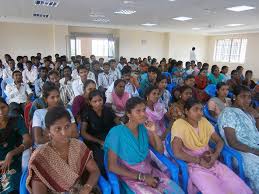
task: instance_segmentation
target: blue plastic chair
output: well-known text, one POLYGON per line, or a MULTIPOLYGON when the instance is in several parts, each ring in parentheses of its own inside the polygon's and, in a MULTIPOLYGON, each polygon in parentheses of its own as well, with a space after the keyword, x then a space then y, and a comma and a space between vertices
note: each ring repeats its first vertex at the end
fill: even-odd
MULTIPOLYGON (((188 172, 188 166, 186 162, 177 158, 176 158, 171 147, 171 133, 169 133, 166 138, 165 142, 166 146, 166 149, 170 157, 175 160, 178 164, 180 168, 180 172, 182 176, 182 185, 183 189, 187 194, 188 180, 189 179, 188 172)), ((232 160, 233 158, 237 159, 238 165, 239 174, 240 178, 247 182, 247 179, 245 178, 243 169, 242 164, 243 164, 241 155, 233 150, 229 149, 229 147, 225 145, 220 153, 223 158, 225 165, 229 167, 232 171, 233 169, 232 160)), ((215 144, 210 142, 210 144, 209 144, 211 148, 215 148, 215 144)))
POLYGON ((210 113, 208 108, 208 104, 206 104, 205 106, 204 104, 203 111, 204 115, 214 127, 215 127, 217 123, 217 119, 213 117, 210 113))
POLYGON ((177 84, 173 82, 173 83, 167 85, 166 89, 170 92, 171 95, 174 88, 175 89, 177 85, 177 84))
POLYGON ((234 95, 231 91, 229 91, 227 97, 232 99, 234 95))
MULTIPOLYGON (((174 164, 166 157, 162 154, 159 153, 150 146, 150 151, 154 153, 154 154, 167 168, 169 170, 171 179, 178 184, 179 184, 179 180, 178 178, 179 174, 179 170, 177 166, 174 164)), ((108 170, 108 159, 107 152, 104 157, 104 164, 108 178, 109 181, 112 189, 113 194, 120 194, 120 185, 118 176, 112 172, 108 170)))
POLYGON ((172 81, 172 75, 168 72, 162 72, 162 75, 166 76, 167 79, 170 79, 170 84, 172 81))
MULTIPOLYGON (((103 194, 111 194, 111 187, 109 183, 108 183, 101 175, 98 181, 98 185, 100 188, 103 194)), ((29 194, 29 193, 26 187, 26 181, 28 174, 28 166, 23 173, 20 181, 20 186, 19 193, 22 194, 29 194)))
POLYGON ((206 86, 205 91, 210 97, 215 97, 216 95, 216 85, 214 84, 208 84, 210 85, 206 86))

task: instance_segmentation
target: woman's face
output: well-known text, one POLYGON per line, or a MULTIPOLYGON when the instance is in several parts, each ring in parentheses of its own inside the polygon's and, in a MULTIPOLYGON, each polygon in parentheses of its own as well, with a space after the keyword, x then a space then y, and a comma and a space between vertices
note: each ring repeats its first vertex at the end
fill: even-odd
POLYGON ((71 130, 70 128, 71 124, 70 120, 67 119, 69 118, 64 117, 58 120, 52 125, 50 127, 48 130, 49 130, 52 141, 53 140, 57 143, 67 143, 71 134, 71 130))
POLYGON ((203 115, 202 105, 200 104, 196 104, 192 106, 189 110, 185 110, 185 114, 186 114, 188 119, 192 120, 197 122, 200 121, 203 115))
POLYGON ((8 105, 7 105, 4 103, 0 103, 0 117, 1 119, 7 117, 8 115, 9 110, 8 105))
POLYGON ((60 101, 60 95, 58 91, 56 90, 52 90, 54 91, 50 91, 48 97, 46 98, 46 102, 49 108, 50 107, 54 107, 58 105, 60 101))
POLYGON ((103 98, 100 96, 94 96, 90 101, 90 103, 91 107, 95 110, 101 110, 103 106, 103 98))
POLYGON ((128 112, 127 115, 129 118, 129 120, 137 124, 142 124, 147 120, 146 111, 146 107, 144 103, 143 103, 136 105, 131 111, 129 114, 128 112))
POLYGON ((158 85, 159 90, 163 91, 164 90, 166 89, 167 85, 167 79, 164 79, 160 81, 158 85))
POLYGON ((214 75, 218 76, 220 72, 219 73, 219 68, 215 68, 215 70, 213 72, 214 75))
POLYGON ((181 95, 182 102, 183 101, 185 102, 192 97, 192 89, 188 88, 189 89, 184 90, 181 95))
POLYGON ((207 75, 207 70, 206 72, 205 70, 200 73, 200 74, 202 77, 206 77, 207 75))
POLYGON ((217 92, 219 97, 226 97, 228 94, 229 90, 229 86, 227 85, 222 86, 218 91, 217 89, 217 92))
POLYGON ((249 92, 243 91, 245 92, 241 92, 238 96, 237 94, 235 102, 236 104, 237 105, 242 108, 244 108, 244 109, 249 107, 251 103, 251 93, 249 92))
POLYGON ((97 90, 96 89, 96 84, 92 83, 90 83, 90 85, 89 83, 85 89, 84 95, 87 99, 89 94, 91 91, 97 90))
POLYGON ((125 83, 121 81, 115 88, 115 93, 119 96, 123 96, 123 95, 125 91, 125 83))
POLYGON ((153 89, 147 97, 147 100, 153 102, 151 103, 156 103, 158 100, 160 96, 159 93, 159 89, 154 89, 154 91, 153 89))

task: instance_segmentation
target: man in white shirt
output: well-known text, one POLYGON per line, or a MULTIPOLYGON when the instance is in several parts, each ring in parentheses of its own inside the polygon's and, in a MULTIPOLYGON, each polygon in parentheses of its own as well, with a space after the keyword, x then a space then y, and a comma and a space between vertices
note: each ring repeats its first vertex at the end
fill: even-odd
POLYGON ((74 81, 73 80, 72 87, 73 91, 75 95, 76 96, 81 95, 85 92, 83 90, 84 82, 88 79, 90 79, 94 81, 95 82, 96 82, 95 77, 95 76, 92 72, 88 70, 87 66, 83 65, 80 65, 77 69, 78 73, 80 77, 80 78, 74 81))
POLYGON ((45 67, 40 67, 39 70, 39 77, 36 81, 35 79, 35 91, 36 97, 40 97, 42 94, 42 89, 44 84, 47 80, 47 68, 45 67))
MULTIPOLYGON (((122 69, 122 79, 125 80, 126 84, 125 87, 125 91, 131 95, 133 97, 139 96, 139 94, 136 87, 135 87, 133 83, 132 84, 130 80, 131 76, 131 68, 128 66, 127 66, 122 69)), ((105 93, 106 98, 110 96, 114 88, 114 81, 108 88, 105 93)))
POLYGON ((29 86, 33 86, 37 78, 38 74, 37 68, 33 66, 32 62, 31 61, 27 61, 27 65, 26 63, 27 69, 26 67, 22 73, 23 77, 23 82, 28 84, 29 86))
POLYGON ((108 63, 104 63, 103 66, 104 72, 100 73, 98 76, 98 85, 99 89, 101 92, 105 92, 110 85, 116 80, 117 80, 115 74, 114 75, 111 71, 110 73, 110 64, 108 63))
POLYGON ((195 47, 194 46, 190 52, 190 61, 195 61, 196 63, 197 60, 195 51, 195 47))
POLYGON ((60 84, 60 76, 59 72, 55 70, 51 70, 48 74, 48 78, 50 82, 54 83, 59 89, 60 94, 60 98, 65 106, 65 107, 70 106, 72 106, 73 101, 75 96, 74 95, 73 91, 70 87, 66 87, 65 85, 60 84))
POLYGON ((116 60, 115 59, 111 59, 109 62, 110 66, 110 72, 114 73, 116 77, 116 80, 121 78, 121 72, 117 67, 116 60))
POLYGON ((70 87, 72 90, 72 84, 75 79, 72 77, 72 70, 70 66, 65 66, 63 69, 63 76, 64 76, 61 80, 60 78, 60 82, 59 80, 60 84, 67 86, 65 87, 70 87))
POLYGON ((15 61, 12 59, 11 58, 8 62, 8 66, 3 70, 3 80, 8 79, 6 78, 11 78, 12 80, 12 76, 14 69, 15 71, 15 61))
POLYGON ((29 102, 31 97, 33 96, 33 93, 28 84, 22 82, 22 74, 19 70, 15 70, 13 73, 13 77, 14 83, 8 84, 6 87, 5 94, 6 92, 7 97, 7 101, 9 105, 10 113, 13 116, 23 115, 24 111, 24 108, 27 102, 29 102))

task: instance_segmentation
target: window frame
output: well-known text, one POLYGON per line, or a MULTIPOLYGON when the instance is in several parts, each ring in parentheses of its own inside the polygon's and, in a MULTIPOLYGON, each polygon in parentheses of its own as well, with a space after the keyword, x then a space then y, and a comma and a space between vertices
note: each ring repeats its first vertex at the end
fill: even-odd
POLYGON ((215 42, 214 51, 213 60, 214 62, 229 63, 244 63, 245 61, 246 52, 248 40, 247 38, 227 38, 223 39, 217 39, 215 42), (222 60, 222 53, 220 53, 220 57, 218 57, 219 41, 228 41, 226 40, 230 40, 230 43, 229 48, 225 49, 230 51, 229 52, 227 55, 227 59, 226 61, 222 60), (237 56, 238 58, 237 62, 230 59, 234 56, 233 53, 233 41, 235 40, 240 40, 239 49, 238 47, 239 51, 237 56), (244 59, 241 62, 241 57, 242 55, 244 59), (246 43, 245 48, 242 49, 244 43, 245 45, 246 43), (244 54, 241 54, 243 50, 244 54), (220 58, 219 60, 217 59, 220 58))

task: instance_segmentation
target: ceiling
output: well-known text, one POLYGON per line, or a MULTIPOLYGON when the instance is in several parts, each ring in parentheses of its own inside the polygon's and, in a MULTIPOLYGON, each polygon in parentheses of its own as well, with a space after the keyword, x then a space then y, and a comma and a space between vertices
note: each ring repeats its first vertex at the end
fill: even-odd
POLYGON ((37 23, 50 23, 96 27, 103 27, 125 29, 138 29, 151 31, 170 32, 183 32, 190 33, 211 34, 232 33, 253 32, 259 32, 259 0, 176 0, 172 2, 168 0, 134 0, 130 1, 116 0, 52 0, 59 1, 58 7, 50 7, 34 5, 35 0, 0 0, 0 21, 30 22, 37 23), (242 12, 234 12, 226 10, 225 8, 243 5, 256 7, 256 9, 242 12), (120 15, 113 13, 122 9, 136 10, 136 13, 129 15, 120 15), (101 15, 97 18, 104 18, 111 21, 107 23, 99 22, 92 22, 96 18, 90 17, 91 14, 96 15, 101 15), (194 19, 185 22, 173 20, 172 17, 186 16, 194 19), (49 18, 42 18, 32 17, 33 13, 49 14, 49 18), (158 25, 150 27, 142 26, 143 23, 154 23, 158 25), (226 27, 227 24, 244 24, 243 26, 231 27, 226 27), (200 28, 200 30, 194 30, 191 28, 200 28))

